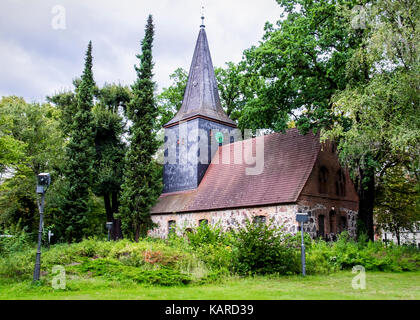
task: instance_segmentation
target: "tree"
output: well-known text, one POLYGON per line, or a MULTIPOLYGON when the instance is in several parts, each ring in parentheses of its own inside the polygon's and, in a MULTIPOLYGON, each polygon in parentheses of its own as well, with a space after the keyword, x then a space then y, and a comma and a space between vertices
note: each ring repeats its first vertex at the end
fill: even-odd
POLYGON ((259 92, 260 88, 264 86, 264 79, 258 75, 249 73, 246 70, 246 63, 242 61, 237 64, 231 62, 227 62, 224 69, 220 67, 214 68, 220 94, 221 103, 223 108, 229 117, 233 120, 238 120, 239 124, 239 128, 243 129, 245 128, 245 124, 243 120, 243 113, 244 107, 256 98, 256 93, 259 92))
MULTIPOLYGON (((95 195, 103 198, 103 208, 106 215, 100 222, 100 226, 105 226, 105 221, 112 221, 113 225, 111 229, 111 239, 117 239, 122 237, 121 226, 121 222, 114 216, 118 212, 119 204, 119 194, 122 182, 122 171, 126 149, 126 145, 123 138, 125 131, 126 119, 124 116, 131 94, 131 90, 127 87, 122 86, 118 84, 106 84, 101 88, 95 87, 94 92, 95 104, 92 110, 94 120, 95 132, 95 148, 96 152, 94 165, 92 190, 95 195)), ((73 90, 56 94, 47 98, 61 110, 61 126, 64 137, 69 138, 70 130, 72 125, 76 107, 76 96, 73 90)), ((58 209, 65 195, 61 193, 61 190, 55 189, 55 194, 50 201, 57 208, 50 208, 50 211, 58 209)), ((77 79, 73 81, 76 89, 81 84, 81 79, 77 79)), ((93 226, 97 222, 89 220, 89 224, 93 226)), ((62 185, 63 187, 63 182, 56 186, 62 185)))
POLYGON ((376 223, 379 230, 389 231, 396 236, 398 244, 400 246, 400 239, 401 231, 405 230, 415 232, 420 226, 420 206, 418 201, 420 193, 416 185, 415 176, 408 169, 401 165, 398 165, 387 169, 382 182, 377 190, 375 213, 376 223))
MULTIPOLYGON (((36 200, 37 196, 35 192, 36 175, 42 172, 50 172, 54 182, 59 174, 59 169, 63 163, 64 153, 62 147, 64 143, 60 130, 60 111, 48 104, 26 103, 22 98, 14 97, 3 97, 0 102, 0 119, 6 119, 2 128, 2 132, 7 132, 10 141, 18 145, 19 155, 14 163, 9 163, 5 166, 10 170, 0 187, 0 225, 7 228, 19 225, 20 228, 24 228, 30 233, 35 232, 39 229, 37 223, 38 211, 36 200)), ((7 144, 5 150, 10 149, 10 144, 7 144)))
POLYGON ((160 122, 159 127, 161 127, 173 118, 178 110, 181 108, 183 100, 185 89, 187 84, 188 74, 185 70, 181 68, 177 68, 169 77, 172 81, 172 85, 167 88, 163 88, 162 92, 157 96, 157 102, 160 118, 160 122))
POLYGON ((8 170, 12 169, 20 164, 24 155, 24 149, 26 146, 22 141, 18 140, 11 134, 13 125, 13 118, 10 114, 10 110, 8 107, 8 103, 13 103, 17 100, 19 102, 19 98, 9 98, 3 97, 0 101, 0 179, 2 174, 8 170))
POLYGON ((56 222, 56 226, 60 231, 66 241, 79 241, 85 236, 88 229, 88 215, 91 208, 89 203, 90 199, 90 188, 92 184, 92 173, 95 156, 95 145, 94 140, 95 136, 94 127, 94 123, 92 111, 95 85, 93 78, 92 67, 92 43, 89 42, 85 60, 85 66, 79 87, 77 87, 75 100, 76 106, 69 132, 70 139, 66 148, 66 164, 64 170, 65 181, 66 185, 65 202, 60 219, 56 222))
POLYGON ((360 34, 352 29, 347 17, 342 13, 341 6, 352 8, 358 1, 335 1, 277 0, 284 12, 276 25, 266 23, 264 36, 259 46, 254 46, 244 51, 246 73, 250 80, 258 81, 261 77, 264 84, 259 84, 255 93, 255 98, 248 101, 244 107, 239 121, 247 128, 268 128, 277 131, 284 131, 289 121, 294 120, 298 128, 304 133, 311 129, 329 128, 333 117, 331 98, 336 91, 344 89, 347 83, 354 77, 346 72, 347 62, 362 40, 360 34))
POLYGON ((119 196, 123 179, 123 175, 124 159, 126 151, 126 145, 123 141, 122 136, 124 132, 124 119, 119 113, 121 109, 126 110, 126 105, 129 101, 131 92, 128 88, 117 85, 106 85, 102 88, 98 90, 97 97, 99 102, 93 109, 94 120, 95 124, 95 147, 96 151, 93 192, 99 196, 103 197, 107 221, 113 222, 111 230, 111 238, 115 240, 122 238, 121 223, 120 219, 115 219, 115 216, 119 210, 119 196))
POLYGON ((127 106, 127 114, 132 123, 130 130, 130 145, 126 157, 126 163, 124 171, 124 182, 122 186, 120 212, 118 216, 121 220, 124 232, 138 241, 140 236, 146 234, 147 230, 152 227, 152 221, 150 215, 150 209, 155 203, 162 189, 161 173, 153 159, 159 147, 159 143, 156 138, 156 132, 158 111, 154 97, 155 84, 152 80, 153 74, 152 50, 154 31, 152 16, 149 14, 145 30, 145 36, 141 44, 141 55, 137 55, 141 65, 135 67, 137 78, 132 87, 132 98, 127 106))
MULTIPOLYGON (((420 130, 420 118, 419 59, 420 53, 418 47, 420 36, 418 24, 420 12, 420 5, 414 1, 381 0, 373 2, 371 6, 366 8, 367 14, 366 21, 369 32, 365 32, 362 43, 348 62, 347 69, 350 74, 357 74, 360 70, 360 66, 368 66, 363 69, 366 74, 365 81, 349 82, 346 88, 335 94, 331 100, 336 118, 333 127, 325 134, 339 141, 340 158, 352 168, 360 198, 359 218, 364 222, 371 240, 373 236, 373 215, 375 188, 383 189, 388 187, 381 186, 382 181, 387 181, 386 176, 389 168, 408 163, 411 171, 418 177, 420 130)), ((384 199, 377 199, 377 205, 381 208, 384 204, 384 199)))

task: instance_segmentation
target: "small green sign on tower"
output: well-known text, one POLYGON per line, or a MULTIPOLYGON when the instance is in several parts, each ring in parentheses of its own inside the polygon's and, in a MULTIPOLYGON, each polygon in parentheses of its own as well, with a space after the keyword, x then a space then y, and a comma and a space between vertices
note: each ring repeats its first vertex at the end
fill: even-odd
POLYGON ((222 144, 224 139, 224 136, 222 132, 216 132, 215 137, 219 144, 222 144))

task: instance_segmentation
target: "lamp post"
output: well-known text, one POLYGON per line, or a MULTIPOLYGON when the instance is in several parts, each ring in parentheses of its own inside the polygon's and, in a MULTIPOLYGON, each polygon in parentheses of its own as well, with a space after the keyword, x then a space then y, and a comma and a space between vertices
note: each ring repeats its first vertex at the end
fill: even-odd
POLYGON ((307 221, 308 221, 308 214, 306 213, 298 213, 296 216, 296 221, 300 223, 301 235, 301 253, 302 271, 302 275, 305 276, 306 274, 306 264, 305 251, 304 238, 303 223, 307 221))
POLYGON ((42 197, 40 202, 38 198, 38 207, 40 215, 39 229, 38 236, 38 244, 36 256, 36 260, 33 278, 33 281, 38 281, 40 278, 41 254, 42 230, 43 232, 43 218, 44 206, 45 194, 47 189, 51 182, 51 177, 49 173, 40 173, 37 177, 37 182, 36 193, 42 197))
POLYGON ((106 227, 108 230, 108 241, 110 241, 110 234, 113 223, 114 222, 106 222, 106 227))

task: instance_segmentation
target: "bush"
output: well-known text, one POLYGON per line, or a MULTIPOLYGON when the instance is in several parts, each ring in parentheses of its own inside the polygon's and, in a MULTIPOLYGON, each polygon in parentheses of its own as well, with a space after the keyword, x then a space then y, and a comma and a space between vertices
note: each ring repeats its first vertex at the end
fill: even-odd
POLYGON ((5 230, 0 232, 0 234, 4 234, 11 235, 11 237, 0 237, 0 255, 5 256, 16 252, 20 252, 26 249, 30 248, 31 241, 30 240, 30 235, 25 232, 25 230, 17 231, 18 230, 11 231, 13 230, 5 230))
POLYGON ((206 245, 223 245, 228 246, 231 242, 231 232, 223 232, 221 228, 217 225, 214 226, 203 223, 197 228, 192 230, 192 232, 188 232, 187 235, 188 240, 191 246, 195 248, 206 245))
POLYGON ((298 252, 289 241, 291 237, 286 237, 283 233, 280 228, 273 227, 271 223, 267 225, 265 224, 253 224, 248 222, 245 228, 241 228, 236 233, 236 241, 234 251, 234 259, 233 263, 234 270, 240 274, 267 274, 271 273, 286 274, 293 274, 299 272, 300 265, 298 252))
POLYGON ((329 272, 344 269, 349 269, 356 265, 362 265, 367 271, 408 271, 417 270, 420 264, 420 252, 417 248, 392 245, 386 247, 380 242, 367 242, 363 240, 355 241, 349 238, 347 233, 343 232, 335 243, 327 243, 323 241, 314 241, 310 249, 307 253, 308 267, 308 273, 329 272))
POLYGON ((139 283, 168 286, 187 284, 192 281, 190 275, 183 274, 178 270, 167 268, 159 268, 151 270, 145 270, 141 268, 132 267, 124 265, 116 260, 106 259, 87 260, 81 264, 74 267, 74 269, 79 271, 82 274, 88 274, 92 276, 106 277, 115 280, 131 280, 139 283))

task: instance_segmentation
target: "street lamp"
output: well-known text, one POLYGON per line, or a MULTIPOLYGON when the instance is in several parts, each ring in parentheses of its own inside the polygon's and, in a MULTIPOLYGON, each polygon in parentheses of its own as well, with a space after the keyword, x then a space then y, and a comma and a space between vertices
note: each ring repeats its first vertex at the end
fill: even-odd
POLYGON ((301 251, 302 271, 302 275, 305 276, 306 274, 306 268, 305 251, 304 238, 303 223, 307 222, 308 220, 308 214, 306 213, 298 213, 296 216, 296 221, 300 223, 301 237, 301 251))
POLYGON ((113 223, 114 222, 106 222, 106 227, 108 230, 108 241, 110 241, 110 234, 113 223))
POLYGON ((51 177, 49 173, 40 173, 37 177, 37 182, 36 193, 41 195, 41 203, 38 198, 38 207, 40 215, 39 229, 38 236, 38 244, 36 256, 36 260, 33 279, 34 281, 38 281, 40 278, 41 253, 41 246, 43 226, 43 216, 44 206, 45 194, 51 182, 51 177))

